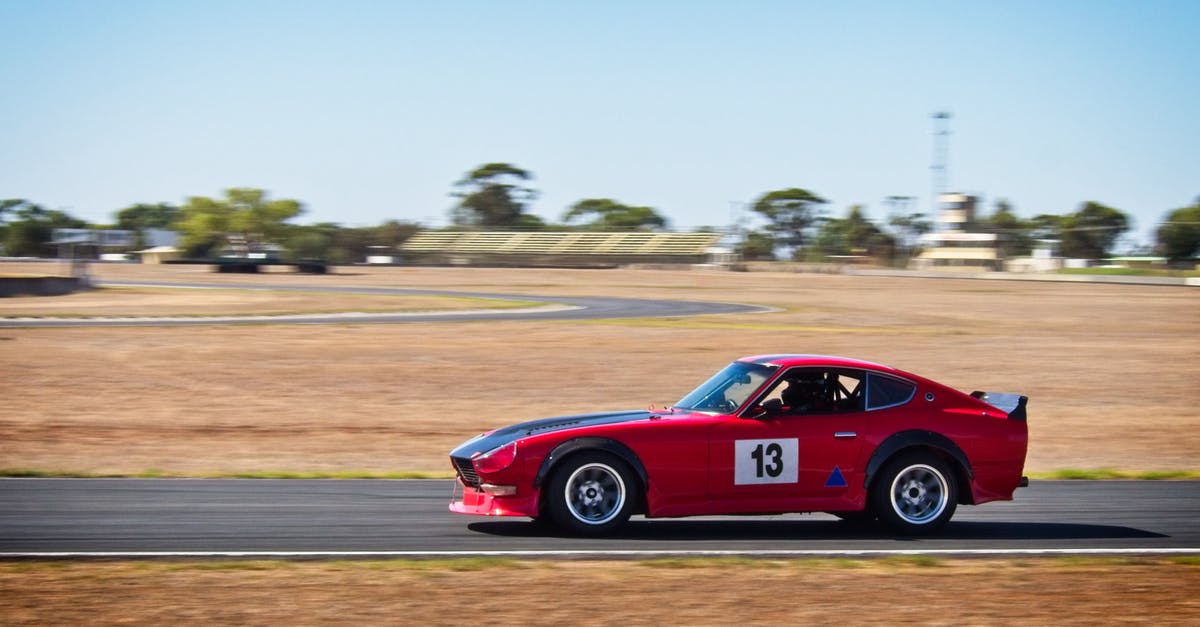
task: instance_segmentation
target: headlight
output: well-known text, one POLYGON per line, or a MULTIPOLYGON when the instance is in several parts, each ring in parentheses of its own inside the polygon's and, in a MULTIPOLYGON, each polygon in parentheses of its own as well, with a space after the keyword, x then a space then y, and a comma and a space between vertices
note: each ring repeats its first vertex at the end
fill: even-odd
POLYGON ((516 442, 515 442, 496 448, 473 459, 472 462, 478 473, 490 474, 500 471, 511 465, 515 459, 517 447, 516 442))

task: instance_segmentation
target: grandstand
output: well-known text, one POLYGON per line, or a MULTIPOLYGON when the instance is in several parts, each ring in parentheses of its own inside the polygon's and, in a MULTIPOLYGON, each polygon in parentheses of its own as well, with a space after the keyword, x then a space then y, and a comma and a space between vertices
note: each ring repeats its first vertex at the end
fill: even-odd
POLYGON ((647 232, 539 231, 516 232, 495 231, 420 231, 397 248, 406 262, 423 265, 456 265, 566 267, 611 267, 636 263, 678 263, 689 264, 706 262, 710 249, 721 239, 721 234, 708 232, 682 233, 647 232))

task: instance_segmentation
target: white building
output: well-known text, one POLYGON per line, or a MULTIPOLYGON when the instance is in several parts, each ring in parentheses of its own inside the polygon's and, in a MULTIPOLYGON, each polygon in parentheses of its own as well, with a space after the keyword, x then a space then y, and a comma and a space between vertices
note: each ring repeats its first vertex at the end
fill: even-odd
POLYGON ((966 231, 974 221, 977 200, 975 196, 957 193, 941 194, 937 200, 942 209, 937 219, 938 230, 921 236, 922 253, 911 261, 911 266, 917 269, 952 268, 987 270, 1000 270, 1003 265, 1003 256, 998 246, 997 235, 993 233, 971 232, 966 231))

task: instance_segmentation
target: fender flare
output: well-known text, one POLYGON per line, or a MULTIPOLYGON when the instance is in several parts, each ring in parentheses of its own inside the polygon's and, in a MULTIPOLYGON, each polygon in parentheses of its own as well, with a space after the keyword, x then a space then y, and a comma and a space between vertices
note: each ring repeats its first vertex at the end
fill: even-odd
POLYGON ((899 452, 909 448, 931 448, 941 452, 955 461, 968 480, 974 480, 973 470, 967 457, 960 447, 949 438, 936 432, 925 430, 909 430, 895 433, 884 440, 875 450, 868 462, 866 467, 863 488, 869 490, 872 479, 885 463, 899 452))
POLYGON ((648 477, 644 465, 634 451, 624 444, 610 438, 598 437, 580 437, 563 442, 556 446, 543 460, 534 479, 534 488, 540 488, 555 466, 565 458, 576 452, 586 450, 600 450, 614 455, 630 466, 637 475, 643 492, 648 488, 648 477))

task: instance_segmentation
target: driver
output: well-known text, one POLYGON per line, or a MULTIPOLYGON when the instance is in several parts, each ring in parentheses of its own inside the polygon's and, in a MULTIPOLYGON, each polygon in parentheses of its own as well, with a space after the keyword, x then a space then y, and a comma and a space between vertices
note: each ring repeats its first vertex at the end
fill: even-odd
POLYGON ((787 388, 783 390, 780 397, 787 412, 794 414, 818 413, 832 410, 832 406, 828 401, 825 394, 826 384, 822 373, 815 371, 805 371, 787 380, 787 388))

